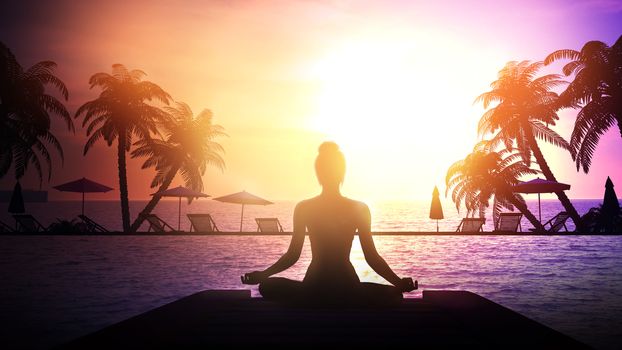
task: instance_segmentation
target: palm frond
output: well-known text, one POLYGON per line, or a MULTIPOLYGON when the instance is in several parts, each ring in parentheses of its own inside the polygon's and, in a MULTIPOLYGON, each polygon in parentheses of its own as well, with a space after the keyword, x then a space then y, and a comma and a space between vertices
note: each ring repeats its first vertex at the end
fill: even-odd
POLYGON ((548 65, 555 61, 560 60, 566 59, 569 60, 578 60, 580 57, 580 52, 575 50, 569 49, 560 49, 562 50, 557 50, 547 56, 544 60, 544 65, 548 65))
POLYGON ((535 137, 553 145, 561 148, 567 150, 571 149, 568 142, 556 132, 545 125, 539 122, 534 120, 531 124, 532 124, 532 130, 535 137))
POLYGON ((610 113, 603 113, 596 116, 594 115, 587 119, 582 125, 582 130, 577 132, 575 136, 576 126, 570 141, 573 143, 573 151, 572 153, 576 163, 577 169, 582 168, 585 173, 588 173, 591 165, 593 155, 602 135, 618 120, 610 113))
POLYGON ((562 71, 565 76, 569 76, 576 73, 585 67, 584 63, 580 61, 572 61, 568 63, 562 68, 562 71))

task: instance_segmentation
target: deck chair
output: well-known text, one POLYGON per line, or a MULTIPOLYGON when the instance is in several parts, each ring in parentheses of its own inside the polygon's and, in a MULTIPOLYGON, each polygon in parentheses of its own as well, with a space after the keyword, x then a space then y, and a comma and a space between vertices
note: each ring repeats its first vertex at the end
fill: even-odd
POLYGON ((483 231, 482 227, 485 222, 485 218, 463 218, 456 230, 456 232, 466 232, 470 233, 477 232, 483 232, 483 231))
POLYGON ((175 229, 155 214, 149 214, 144 216, 146 221, 149 223, 149 227, 147 231, 147 232, 151 232, 153 229, 153 232, 161 233, 172 232, 177 232, 177 230, 175 229))
POLYGON ((37 221, 32 215, 28 214, 15 214, 13 216, 16 221, 16 232, 24 232, 31 233, 42 232, 46 232, 47 228, 37 221))
POLYGON ((282 226, 279 221, 278 218, 256 218, 255 220, 258 226, 257 228, 257 232, 283 232, 283 230, 282 226))
POLYGON ((210 214, 186 214, 191 223, 190 232, 206 232, 220 232, 216 225, 215 221, 213 219, 210 214))
POLYGON ((507 213, 500 213, 498 221, 494 231, 497 232, 523 232, 520 224, 523 214, 521 213, 509 212, 507 213))
POLYGON ((78 217, 86 226, 86 231, 89 233, 96 233, 98 232, 103 233, 107 233, 110 231, 105 228, 90 218, 84 215, 78 215, 78 217))
MULTIPOLYGON (((564 228, 564 232, 568 232, 567 225, 566 227, 566 222, 570 216, 567 212, 562 211, 549 220, 545 223, 543 225, 547 233, 553 233, 560 232, 561 229, 564 228), (547 229, 547 225, 549 226, 547 229)), ((532 231, 536 231, 536 229, 529 229, 532 231)))
POLYGON ((15 231, 13 228, 1 221, 0 222, 0 233, 14 233, 15 231))

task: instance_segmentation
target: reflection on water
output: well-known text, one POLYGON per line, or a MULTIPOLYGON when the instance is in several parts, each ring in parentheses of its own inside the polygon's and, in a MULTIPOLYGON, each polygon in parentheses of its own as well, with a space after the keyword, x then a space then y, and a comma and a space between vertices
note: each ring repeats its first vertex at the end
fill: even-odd
MULTIPOLYGON (((16 330, 26 331, 33 336, 20 340, 21 345, 49 346, 92 331, 184 296, 206 289, 239 289, 248 287, 240 284, 239 276, 245 272, 264 268, 278 258, 287 248, 288 237, 117 236, 113 237, 58 237, 41 236, 37 237, 0 237, 0 317, 4 326, 0 330, 3 339, 14 340, 16 330)), ((463 289, 473 291, 587 343, 602 348, 616 348, 622 345, 622 237, 586 236, 524 237, 397 236, 375 238, 379 251, 400 276, 411 276, 419 280, 421 289, 407 297, 419 297, 422 289, 463 289)), ((382 281, 365 263, 356 237, 351 258, 362 281, 382 281)), ((310 255, 307 243, 299 262, 282 276, 301 279, 309 263, 310 255)))

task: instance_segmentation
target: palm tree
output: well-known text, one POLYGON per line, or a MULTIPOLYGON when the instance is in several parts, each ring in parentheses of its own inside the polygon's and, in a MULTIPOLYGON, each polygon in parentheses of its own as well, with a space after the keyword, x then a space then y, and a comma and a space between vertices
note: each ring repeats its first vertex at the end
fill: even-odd
MULTIPOLYGON (((531 62, 527 61, 517 62, 508 62, 498 75, 498 79, 491 84, 491 90, 482 94, 476 98, 475 102, 481 102, 487 110, 479 121, 478 132, 482 135, 489 133, 493 134, 491 141, 491 150, 503 145, 507 150, 512 150, 516 144, 516 149, 528 167, 533 156, 546 179, 553 181, 557 181, 538 145, 537 138, 567 150, 569 146, 566 140, 549 127, 559 119, 557 115, 557 105, 558 95, 550 90, 555 87, 565 83, 560 75, 552 74, 536 77, 537 73, 544 64, 540 62, 531 62), (492 103, 497 103, 495 107, 488 109, 492 103)), ((580 218, 576 210, 564 192, 555 192, 560 201, 575 223, 578 229, 582 229, 580 218)))
POLYGON ((61 118, 66 124, 69 131, 74 131, 74 127, 69 113, 63 104, 56 98, 46 93, 46 87, 50 85, 58 90, 64 99, 68 100, 68 91, 65 85, 53 72, 56 65, 53 61, 42 61, 25 70, 19 63, 9 48, 0 41, 0 177, 5 176, 13 165, 16 180, 22 178, 30 164, 37 172, 41 184, 43 180, 43 173, 42 158, 47 169, 47 179, 50 180, 52 173, 52 161, 48 146, 52 146, 58 153, 62 162, 64 162, 64 156, 62 148, 58 140, 50 131, 52 114, 61 118))
POLYGON ((157 134, 157 123, 164 121, 167 117, 166 113, 158 107, 146 103, 153 100, 169 105, 170 95, 157 85, 151 82, 141 80, 146 74, 139 70, 129 70, 121 64, 113 64, 112 69, 112 74, 104 73, 96 73, 89 80, 90 88, 97 86, 103 89, 98 98, 82 104, 76 112, 75 117, 83 116, 82 126, 87 128, 88 139, 84 147, 84 155, 88 152, 97 141, 103 138, 109 147, 117 139, 117 157, 122 220, 124 231, 128 232, 130 228, 130 215, 127 183, 126 160, 126 152, 130 151, 133 137, 137 137, 139 140, 151 138, 151 134, 157 134))
POLYGON ((524 200, 520 194, 511 191, 511 186, 518 184, 520 176, 536 174, 539 172, 532 169, 523 162, 520 155, 516 153, 511 153, 504 149, 497 152, 490 151, 488 141, 482 141, 475 146, 473 152, 450 166, 446 175, 446 195, 451 189, 452 193, 452 199, 459 211, 463 201, 467 211, 467 216, 477 213, 483 217, 485 209, 489 207, 490 200, 494 198, 493 205, 493 219, 496 224, 499 215, 504 208, 511 210, 515 207, 524 215, 537 230, 544 230, 541 224, 528 208, 524 200))
POLYGON ((591 41, 586 43, 580 51, 569 49, 557 50, 546 57, 544 64, 547 65, 557 60, 566 59, 572 60, 561 69, 566 76, 575 75, 574 79, 560 96, 560 105, 567 107, 582 107, 578 113, 570 141, 570 151, 578 171, 581 167, 586 174, 589 170, 593 154, 601 136, 611 127, 617 123, 619 131, 622 138, 622 35, 611 48, 601 41, 591 41))
MULTIPOLYGON (((224 151, 221 145, 214 140, 219 137, 225 136, 224 129, 219 125, 214 125, 211 111, 205 109, 195 117, 187 104, 178 101, 175 107, 166 107, 165 111, 173 118, 161 125, 161 130, 165 140, 153 139, 143 139, 136 143, 137 148, 132 152, 132 157, 148 157, 141 168, 155 167, 156 173, 151 184, 151 188, 159 187, 158 192, 166 190, 170 185, 177 174, 181 174, 186 187, 199 191, 203 190, 203 176, 209 164, 223 170, 224 168, 224 161, 221 155, 224 151)), ((161 198, 161 196, 154 195, 131 226, 130 231, 135 232, 141 226, 145 216, 153 210, 161 198)))

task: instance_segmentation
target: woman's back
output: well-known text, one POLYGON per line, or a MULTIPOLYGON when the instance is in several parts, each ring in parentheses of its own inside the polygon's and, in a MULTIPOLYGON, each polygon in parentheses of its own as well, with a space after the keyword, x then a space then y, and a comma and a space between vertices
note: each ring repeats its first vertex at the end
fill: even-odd
POLYGON ((321 195, 300 203, 297 211, 308 232, 312 254, 312 260, 304 280, 305 283, 337 287, 360 282, 349 259, 353 239, 356 231, 364 221, 364 213, 367 209, 365 204, 340 196, 325 196, 321 195))

